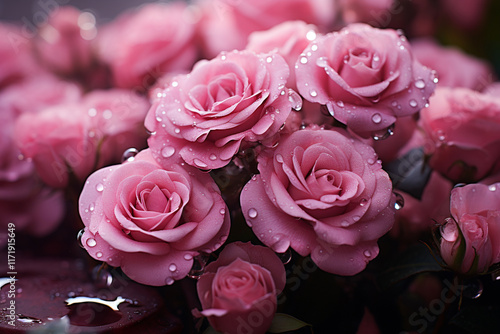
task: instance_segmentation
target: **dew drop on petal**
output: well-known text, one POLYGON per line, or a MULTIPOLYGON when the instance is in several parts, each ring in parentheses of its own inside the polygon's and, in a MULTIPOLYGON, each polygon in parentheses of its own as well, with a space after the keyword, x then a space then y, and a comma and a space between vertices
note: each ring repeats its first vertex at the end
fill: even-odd
POLYGON ((180 133, 180 129, 179 128, 175 128, 174 131, 177 135, 178 134, 180 133))
POLYGON ((122 163, 126 161, 133 161, 135 156, 137 155, 139 151, 135 148, 128 148, 127 151, 126 149, 122 155, 121 163, 122 161, 122 163))
POLYGON ((281 154, 277 154, 275 158, 277 159, 275 160, 279 163, 283 163, 284 162, 283 157, 281 154))
POLYGON ((88 247, 95 247, 96 245, 97 244, 95 239, 91 238, 90 238, 88 239, 87 239, 86 243, 88 247))
POLYGON ((266 59, 266 60, 267 63, 271 63, 273 61, 273 57, 272 56, 268 56, 266 59))
POLYGON ((224 208, 220 209, 219 211, 221 215, 225 215, 226 211, 224 208))
POLYGON ((326 57, 319 57, 316 61, 316 65, 323 68, 330 66, 328 64, 328 58, 326 57))
POLYGON ((102 252, 97 252, 96 255, 97 258, 101 258, 103 256, 102 252))
POLYGON ((375 124, 379 124, 382 120, 382 118, 380 114, 378 113, 376 113, 372 115, 372 120, 375 124))
POLYGON ((364 198, 362 198, 359 203, 360 206, 363 206, 367 204, 368 202, 368 200, 364 198))
POLYGON ((344 227, 348 227, 350 225, 349 222, 344 220, 344 221, 341 222, 341 226, 344 227))
POLYGON ((313 51, 317 51, 318 47, 318 45, 317 44, 313 44, 311 47, 312 52, 313 51))
POLYGON ((166 284, 168 285, 172 285, 174 283, 174 279, 171 277, 167 277, 165 281, 166 284))
POLYGON ((303 64, 307 64, 308 60, 307 57, 303 56, 300 58, 300 63, 303 64))
POLYGON ((418 104, 416 100, 413 99, 409 101, 410 106, 413 107, 417 107, 418 104))
POLYGON ((210 154, 209 159, 213 161, 217 159, 217 156, 214 154, 210 154))
POLYGON ((338 106, 342 108, 344 107, 344 102, 342 101, 338 101, 336 102, 337 106, 338 106))
POLYGON ((302 99, 300 95, 298 93, 291 89, 289 89, 288 92, 288 97, 291 104, 293 110, 298 111, 302 109, 302 99))
POLYGON ((396 198, 394 205, 394 208, 397 210, 401 210, 404 206, 404 199, 402 195, 398 193, 394 193, 394 194, 396 198))
POLYGON ((184 255, 184 259, 187 261, 189 261, 193 259, 193 256, 190 254, 188 253, 184 255))
POLYGON ((318 94, 316 90, 310 90, 309 94, 313 97, 316 97, 318 94))
POLYGON ((310 41, 314 41, 312 40, 316 39, 317 34, 316 33, 314 30, 309 30, 306 34, 306 39, 310 41))
POLYGON ((169 269, 171 272, 175 272, 177 270, 177 266, 176 265, 172 263, 171 265, 170 263, 169 269))
POLYGON ((104 185, 102 183, 98 183, 96 186, 96 190, 99 192, 102 192, 104 189, 104 185))
POLYGON ((160 116, 156 116, 156 121, 158 122, 162 122, 163 120, 160 116))
POLYGON ((85 228, 81 229, 77 234, 77 240, 78 244, 81 248, 85 248, 84 247, 82 240, 83 235, 85 232, 85 228))
POLYGON ((250 208, 248 211, 248 216, 253 219, 254 218, 256 218, 258 214, 257 210, 254 208, 250 208))
POLYGON ((175 152, 175 148, 169 146, 165 146, 161 151, 161 155, 165 158, 168 158, 172 156, 175 152))
POLYGON ((491 191, 496 191, 497 189, 496 185, 494 184, 491 185, 487 188, 491 191))
POLYGON ((419 78, 416 82, 415 80, 415 84, 414 84, 416 88, 422 89, 425 88, 425 84, 424 80, 420 79, 419 78))
POLYGON ((365 250, 363 254, 365 255, 363 256, 369 257, 367 258, 371 257, 372 254, 371 253, 369 250, 365 250))

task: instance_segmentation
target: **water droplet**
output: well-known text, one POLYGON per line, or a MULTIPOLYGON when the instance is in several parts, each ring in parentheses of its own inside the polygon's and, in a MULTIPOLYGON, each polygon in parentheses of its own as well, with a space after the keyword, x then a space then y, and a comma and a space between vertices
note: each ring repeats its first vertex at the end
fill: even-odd
POLYGON ((352 217, 353 221, 356 222, 360 220, 360 216, 355 215, 355 216, 352 217))
POLYGON ((364 198, 362 198, 359 203, 360 206, 363 206, 367 204, 368 202, 368 200, 364 198))
POLYGON ((306 38, 307 40, 312 41, 315 39, 316 39, 317 35, 315 31, 313 30, 309 30, 306 34, 306 38))
POLYGON ((339 107, 343 108, 344 106, 344 102, 342 101, 337 101, 336 103, 339 107))
POLYGON ((179 134, 180 133, 180 129, 179 128, 175 128, 174 131, 174 133, 179 134))
POLYGON ((404 206, 404 199, 402 195, 398 193, 394 193, 394 194, 396 198, 395 202, 394 207, 396 210, 401 210, 404 206))
POLYGON ((272 56, 268 56, 266 59, 266 60, 267 63, 271 63, 273 61, 273 57, 272 56))
POLYGON ((91 212, 93 212, 95 208, 95 203, 90 203, 88 210, 91 212))
POLYGON ((289 89, 288 92, 288 98, 291 104, 293 110, 298 111, 302 109, 302 99, 300 95, 298 93, 291 89, 289 89))
POLYGON ((103 256, 102 252, 97 252, 96 255, 97 258, 101 258, 103 256))
POLYGON ((91 238, 90 238, 88 239, 87 239, 86 243, 88 247, 95 247, 96 245, 97 244, 95 239, 91 238))
POLYGON ((177 81, 173 81, 171 84, 172 87, 177 87, 178 86, 178 82, 177 81))
POLYGON ((108 109, 104 110, 102 115, 104 119, 110 119, 112 116, 112 111, 108 109))
POLYGON ((174 283, 174 279, 171 277, 167 277, 165 281, 166 284, 168 285, 172 285, 174 283))
POLYGON ((283 163, 284 161, 283 156, 281 154, 277 154, 275 158, 278 163, 283 163))
POLYGON ((88 115, 91 117, 95 117, 97 114, 97 110, 94 108, 90 108, 88 111, 88 115))
POLYGON ((363 256, 369 257, 367 258, 371 257, 372 254, 371 254, 370 250, 365 250, 363 254, 365 255, 363 256))
POLYGON ((292 253, 290 248, 289 248, 283 253, 276 253, 284 265, 288 264, 291 260, 292 256, 292 253))
POLYGON ((209 157, 209 159, 213 161, 217 159, 217 156, 215 154, 211 154, 209 157))
POLYGON ((413 99, 409 101, 409 105, 412 107, 417 107, 418 104, 416 100, 413 99))
POLYGON ((109 270, 108 270, 106 265, 97 265, 99 266, 95 266, 92 270, 92 278, 96 286, 102 288, 106 288, 111 286, 113 282, 113 277, 109 270))
POLYGON ((487 188, 491 191, 496 191, 497 189, 496 185, 494 184, 491 185, 487 188))
POLYGON ((124 151, 126 152, 123 153, 121 161, 122 163, 128 161, 133 161, 135 156, 137 155, 139 151, 135 148, 130 148, 124 151))
POLYGON ((463 187, 467 185, 466 183, 458 183, 456 184, 455 184, 453 188, 458 188, 463 187))
POLYGON ((200 254, 194 257, 193 260, 193 265, 188 275, 190 278, 197 279, 203 274, 204 270, 209 258, 209 254, 205 253, 200 253, 200 254))
POLYGON ((160 116, 156 116, 156 121, 158 122, 162 122, 163 120, 160 116))
POLYGON ((372 138, 377 141, 385 139, 394 134, 394 124, 393 124, 387 128, 386 129, 379 132, 377 132, 373 133, 372 138))
POLYGON ((312 52, 313 51, 317 51, 318 47, 318 45, 317 44, 313 44, 311 47, 312 52))
POLYGON ((189 261, 193 259, 193 256, 192 255, 188 253, 189 254, 185 254, 184 257, 185 260, 189 261))
POLYGON ((425 84, 424 80, 420 79, 419 79, 414 83, 416 84, 414 84, 416 88, 422 89, 425 88, 426 85, 425 84))
POLYGON ((328 62, 328 58, 326 57, 319 57, 316 61, 316 65, 320 67, 325 68, 329 66, 328 62))
POLYGON ((307 64, 308 60, 305 56, 302 56, 300 59, 300 63, 305 64, 307 64))
POLYGON ((83 235, 85 232, 85 228, 81 229, 77 234, 77 240, 78 244, 81 248, 85 248, 84 247, 82 240, 83 235))
POLYGON ((310 90, 309 94, 313 97, 316 97, 318 94, 316 90, 310 90))
POLYGON ((341 222, 341 226, 343 227, 347 227, 350 226, 349 222, 344 220, 344 221, 341 222))
POLYGON ((257 210, 254 208, 250 208, 248 211, 248 216, 253 219, 254 218, 256 218, 258 214, 257 210))
POLYGON ((32 317, 27 316, 19 314, 17 317, 17 321, 18 321, 22 323, 31 324, 35 323, 39 324, 43 323, 43 321, 39 319, 32 317))
POLYGON ((96 186, 96 191, 101 192, 104 190, 104 185, 102 183, 98 183, 96 186))
POLYGON ((472 279, 469 281, 464 283, 462 293, 463 293, 463 297, 471 299, 475 299, 480 298, 483 292, 483 284, 481 280, 477 279, 472 279))
POLYGON ((204 168, 208 167, 208 165, 202 161, 196 158, 193 161, 194 164, 199 168, 204 168))
POLYGON ((175 148, 169 146, 165 146, 161 151, 161 155, 165 158, 168 158, 172 156, 175 152, 175 148))
POLYGON ((174 272, 177 270, 177 266, 176 265, 172 263, 171 265, 170 263, 169 270, 169 271, 174 272))
POLYGON ((373 122, 377 124, 379 124, 382 120, 382 118, 380 114, 376 113, 374 115, 373 113, 372 120, 373 122))
POLYGON ((375 163, 375 160, 371 158, 367 159, 368 164, 372 165, 373 164, 375 163))

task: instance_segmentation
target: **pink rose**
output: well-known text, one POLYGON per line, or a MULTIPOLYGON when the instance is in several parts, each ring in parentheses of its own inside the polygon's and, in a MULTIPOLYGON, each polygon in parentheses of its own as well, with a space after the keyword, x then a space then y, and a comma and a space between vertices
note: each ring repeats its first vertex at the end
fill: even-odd
POLYGON ((98 170, 89 177, 82 191, 79 202, 79 210, 85 229, 82 239, 82 244, 92 257, 113 266, 118 266, 132 279, 143 284, 158 286, 169 284, 186 276, 193 265, 193 257, 202 252, 212 252, 221 246, 225 241, 229 232, 229 212, 215 183, 210 175, 171 160, 167 169, 162 169, 152 157, 148 149, 137 154, 134 160, 98 170))
POLYGON ((44 236, 53 231, 58 226, 62 219, 65 211, 62 193, 48 188, 43 187, 35 172, 33 163, 25 159, 20 159, 20 152, 14 144, 13 140, 14 114, 5 109, 0 114, 0 154, 1 158, 0 163, 0 218, 2 231, 0 235, 7 233, 7 223, 15 223, 16 231, 23 232, 36 236, 44 236))
POLYGON ((500 144, 500 99, 464 88, 438 88, 435 95, 431 99, 429 107, 422 110, 420 114, 420 123, 431 145, 426 145, 427 153, 431 155, 429 162, 431 167, 453 181, 458 182, 469 182, 478 180, 499 170, 500 151, 497 149, 500 144))
POLYGON ((276 255, 268 248, 260 246, 255 246, 249 243, 236 242, 225 246, 218 259, 207 266, 204 273, 198 281, 197 288, 203 311, 194 310, 195 315, 206 316, 214 330, 225 333, 265 333, 270 326, 277 308, 277 296, 283 289, 285 285, 285 273, 284 266, 276 255))
POLYGON ((394 200, 391 181, 381 166, 373 149, 359 140, 349 137, 345 131, 340 130, 300 130, 281 140, 278 147, 273 151, 264 151, 257 158, 260 175, 254 176, 243 189, 240 199, 242 211, 248 224, 259 239, 277 252, 284 252, 290 247, 303 256, 311 254, 312 260, 322 269, 328 272, 341 275, 354 275, 363 270, 368 262, 378 255, 377 239, 390 230, 394 221, 394 200))
POLYGON ((466 54, 458 48, 441 46, 431 39, 422 39, 411 42, 414 56, 419 62, 428 67, 436 70, 439 78, 439 86, 456 87, 462 87, 471 89, 481 91, 487 86, 492 83, 494 74, 492 67, 485 61, 466 54))
POLYGON ((153 84, 156 79, 168 72, 182 72, 190 69, 197 57, 197 49, 194 43, 195 33, 195 26, 189 18, 190 14, 186 5, 180 1, 169 4, 147 4, 132 12, 125 13, 101 31, 98 42, 100 56, 105 63, 110 65, 115 85, 122 88, 132 88, 140 90, 144 90, 153 84))
POLYGON ((56 73, 64 75, 71 75, 85 70, 90 67, 93 60, 92 48, 91 41, 97 36, 97 30, 95 26, 95 18, 90 12, 80 12, 76 7, 60 7, 51 13, 49 18, 46 23, 39 27, 38 37, 34 42, 34 47, 36 54, 41 62, 45 66, 56 73))
MULTIPOLYGON (((265 31, 259 31, 251 33, 248 39, 248 43, 245 49, 260 53, 276 52, 284 58, 290 68, 293 69, 296 61, 304 49, 308 46, 311 41, 315 40, 318 33, 318 28, 311 24, 307 24, 302 21, 287 21, 265 31)), ((296 89, 295 73, 292 70, 288 79, 287 86, 293 89, 296 89)))
POLYGON ((262 0, 247 1, 235 0, 221 0, 217 1, 205 0, 199 0, 198 4, 202 13, 199 32, 203 41, 205 54, 208 58, 212 58, 222 51, 240 50, 244 49, 249 35, 253 32, 266 30, 286 21, 294 21, 299 20, 318 26, 321 31, 328 31, 333 24, 336 14, 336 6, 334 1, 326 0, 276 0, 272 1, 262 0))
POLYGON ((486 18, 485 16, 488 4, 493 1, 485 0, 465 0, 461 1, 460 6, 457 6, 456 2, 452 0, 441 0, 440 3, 443 13, 447 16, 458 26, 467 30, 473 30, 479 28, 486 18))
POLYGON ((413 58, 409 43, 395 31, 388 29, 384 30, 373 28, 364 24, 352 24, 338 32, 319 37, 307 47, 297 61, 296 66, 297 87, 302 96, 309 101, 326 105, 335 119, 347 125, 349 129, 366 138, 390 127, 400 117, 411 115, 419 111, 427 102, 435 87, 433 72, 419 63, 413 58))
POLYGON ((281 127, 290 113, 292 104, 288 96, 289 92, 285 86, 290 71, 282 57, 276 54, 258 54, 248 51, 225 53, 209 61, 204 60, 197 63, 190 74, 176 77, 168 88, 158 93, 146 118, 145 125, 153 134, 149 139, 149 145, 159 162, 175 153, 180 155, 186 163, 205 170, 223 167, 229 163, 241 146, 260 142, 271 145, 275 142, 281 127))
POLYGON ((389 11, 393 5, 394 0, 341 0, 340 4, 342 10, 342 14, 344 21, 348 23, 363 22, 372 24, 379 23, 382 17, 390 16, 389 11))
POLYGON ((500 262, 500 182, 491 185, 477 184, 470 184, 463 187, 454 188, 451 193, 450 204, 451 216, 441 228, 441 254, 447 265, 459 273, 472 275, 485 273, 491 265, 500 262))
POLYGON ((32 159, 38 173, 44 182, 53 187, 59 188, 66 187, 69 181, 75 181, 81 182, 96 169, 105 165, 118 162, 122 154, 127 148, 136 146, 140 148, 144 146, 146 134, 142 124, 149 106, 147 100, 129 91, 116 89, 104 91, 93 91, 77 102, 60 104, 46 108, 35 114, 24 113, 16 122, 15 135, 15 140, 25 158, 32 159))

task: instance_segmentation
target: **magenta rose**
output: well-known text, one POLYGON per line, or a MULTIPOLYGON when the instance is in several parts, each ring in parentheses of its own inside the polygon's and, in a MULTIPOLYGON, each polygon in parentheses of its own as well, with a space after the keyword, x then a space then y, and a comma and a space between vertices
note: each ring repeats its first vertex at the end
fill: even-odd
POLYGON ((132 88, 140 90, 145 90, 158 78, 168 72, 173 72, 177 73, 187 71, 195 62, 197 55, 197 49, 194 42, 195 34, 195 26, 190 17, 189 9, 182 1, 169 4, 147 4, 134 11, 128 12, 122 15, 103 29, 98 37, 99 54, 102 60, 110 66, 115 85, 122 88, 132 88))
POLYGON ((445 88, 437 88, 435 95, 431 99, 430 106, 422 110, 420 114, 420 123, 431 145, 426 145, 427 153, 431 156, 429 162, 431 167, 453 181, 458 182, 469 182, 479 180, 499 170, 500 154, 498 148, 500 144, 500 102, 498 98, 463 88, 445 88))
POLYGON ((413 54, 419 62, 428 67, 436 70, 439 78, 439 86, 454 87, 462 87, 474 90, 481 91, 486 87, 491 84, 494 76, 493 68, 485 61, 466 54, 458 48, 441 46, 431 39, 421 39, 411 42, 412 46, 413 54))
POLYGON ((257 158, 260 174, 253 177, 243 189, 240 200, 243 213, 248 224, 259 239, 277 252, 284 252, 290 247, 303 256, 311 254, 312 260, 322 269, 328 272, 341 275, 354 275, 363 270, 368 262, 378 255, 377 239, 390 230, 393 225, 395 212, 391 181, 379 162, 373 149, 359 140, 349 137, 344 130, 318 130, 300 130, 280 140, 279 146, 273 151, 264 151, 257 158))
POLYGON ((260 246, 255 246, 249 243, 236 242, 225 246, 218 259, 207 266, 204 273, 196 284, 203 311, 194 310, 194 314, 198 316, 206 316, 214 329, 223 333, 265 333, 270 326, 277 308, 277 296, 283 289, 285 285, 285 272, 283 264, 273 251, 268 248, 260 246))
POLYGON ((254 32, 270 29, 286 21, 301 21, 318 26, 321 31, 328 31, 334 23, 337 11, 335 2, 328 0, 276 0, 272 1, 262 0, 247 1, 235 0, 221 0, 217 1, 205 0, 198 0, 197 2, 202 14, 199 26, 199 33, 202 39, 204 52, 207 58, 212 58, 222 51, 240 50, 244 49, 249 35, 254 32))
POLYGON ((451 193, 450 204, 451 218, 447 219, 441 230, 441 255, 448 266, 459 273, 470 275, 485 273, 491 265, 500 262, 500 182, 491 185, 479 184, 470 184, 463 187, 454 188, 451 193))
POLYGON ((326 105, 333 117, 361 136, 368 137, 393 125, 397 118, 414 114, 426 105, 437 81, 432 71, 419 63, 412 55, 411 48, 405 37, 390 29, 377 29, 365 24, 352 24, 339 31, 319 37, 307 47, 297 61, 295 69, 299 93, 307 100, 326 105))
POLYGON ((166 169, 161 168, 152 157, 149 150, 143 150, 131 161, 98 170, 89 177, 82 191, 79 202, 79 211, 86 229, 81 240, 84 247, 92 257, 116 267, 121 267, 124 273, 134 280, 144 284, 158 286, 169 284, 186 276, 193 265, 193 257, 202 252, 210 253, 220 247, 226 240, 230 228, 229 212, 214 181, 207 174, 173 160, 166 169))
POLYGON ((89 67, 93 61, 93 57, 92 40, 96 37, 97 33, 95 18, 90 12, 82 12, 75 8, 67 6, 68 7, 60 7, 51 13, 49 18, 46 23, 39 27, 38 38, 34 40, 34 49, 36 54, 43 65, 56 73, 63 75, 71 75, 83 71, 89 67))
POLYGON ((156 158, 160 161, 167 159, 175 153, 180 155, 187 164, 203 169, 215 169, 227 165, 242 145, 261 143, 271 145, 275 142, 281 127, 290 113, 292 104, 288 96, 289 92, 285 86, 290 70, 282 57, 276 54, 257 54, 247 51, 235 52, 224 53, 209 61, 203 60, 197 63, 190 74, 179 76, 172 80, 169 87, 158 93, 146 118, 145 125, 152 134, 148 142, 156 158))

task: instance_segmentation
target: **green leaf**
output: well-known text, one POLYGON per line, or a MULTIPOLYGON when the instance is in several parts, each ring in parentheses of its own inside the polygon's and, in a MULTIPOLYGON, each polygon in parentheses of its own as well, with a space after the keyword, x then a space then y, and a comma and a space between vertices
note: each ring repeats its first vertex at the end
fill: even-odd
POLYGON ((312 326, 304 322, 289 315, 281 313, 276 313, 271 325, 267 332, 272 333, 282 333, 290 331, 294 331, 307 326, 312 326))
POLYGON ((430 249, 425 245, 419 244, 408 249, 390 265, 388 269, 380 274, 377 279, 377 283, 381 289, 385 290, 389 288, 393 285, 416 274, 427 272, 435 272, 444 270, 440 263, 436 259, 430 249))

